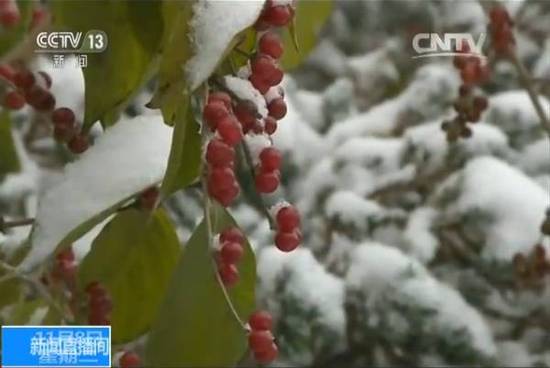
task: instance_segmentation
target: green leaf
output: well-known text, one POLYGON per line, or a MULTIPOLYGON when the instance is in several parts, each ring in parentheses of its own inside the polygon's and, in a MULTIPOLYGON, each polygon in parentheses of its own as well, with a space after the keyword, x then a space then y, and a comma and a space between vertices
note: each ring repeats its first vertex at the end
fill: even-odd
POLYGON ((295 16, 295 24, 289 28, 289 32, 285 32, 283 40, 285 50, 280 62, 284 69, 288 70, 296 67, 305 59, 316 44, 319 33, 332 11, 332 0, 301 0, 297 2, 295 16), (299 52, 297 47, 299 44, 299 52))
POLYGON ((84 126, 87 130, 99 119, 104 126, 112 125, 127 102, 146 80, 156 54, 162 33, 163 25, 160 13, 160 3, 152 0, 132 1, 97 0, 93 1, 82 0, 54 1, 52 5, 55 22, 55 28, 86 33, 91 30, 99 30, 105 32, 108 38, 107 49, 100 53, 89 53, 87 67, 83 68, 85 83, 85 109, 84 126))
POLYGON ((146 332, 155 316, 180 253, 180 246, 174 227, 164 210, 159 209, 152 214, 135 209, 130 209, 119 213, 105 226, 93 242, 91 250, 86 256, 79 267, 79 284, 82 289, 92 281, 99 281, 107 288, 113 300, 114 307, 111 319, 113 342, 118 343, 131 341, 146 332))
MULTIPOLYGON (((212 251, 209 246, 206 224, 203 220, 191 237, 175 271, 157 320, 153 326, 146 347, 146 365, 156 367, 217 367, 234 366, 245 353, 247 348, 245 332, 232 314, 216 277, 212 251)), ((247 242, 243 259, 239 265, 240 280, 238 284, 229 290, 229 295, 237 312, 242 320, 246 321, 255 308, 255 282, 256 274, 254 253, 247 242)), ((226 228, 236 224, 226 210, 216 205, 211 216, 213 231, 217 233, 226 228)))
POLYGON ((159 67, 158 82, 155 94, 149 105, 151 108, 161 108, 165 122, 170 125, 174 124, 176 117, 176 112, 187 98, 186 93, 186 86, 184 72, 184 66, 186 62, 191 56, 191 38, 189 37, 190 27, 189 22, 193 14, 192 9, 194 1, 164 1, 162 4, 162 16, 164 20, 164 33, 162 39, 162 54, 159 67))
MULTIPOLYGON (((0 303, 0 310, 4 307, 15 303, 20 300, 21 294, 21 284, 19 279, 15 278, 11 278, 0 283, 0 296, 1 294, 0 303)), ((0 277, 4 276, 4 273, 0 273, 0 277)))
POLYGON ((200 169, 201 155, 201 138, 199 130, 200 128, 195 119, 189 98, 177 109, 175 116, 175 124, 174 128, 170 154, 166 172, 161 188, 161 194, 164 197, 188 185, 198 177, 200 169))
POLYGON ((0 57, 3 57, 7 53, 17 46, 18 43, 23 40, 26 31, 29 24, 31 13, 31 8, 32 2, 25 0, 20 0, 16 2, 19 9, 21 17, 21 21, 14 28, 8 29, 3 28, 0 34, 0 57))
POLYGON ((6 174, 20 171, 20 164, 13 140, 10 115, 8 111, 5 110, 0 113, 0 181, 6 174))

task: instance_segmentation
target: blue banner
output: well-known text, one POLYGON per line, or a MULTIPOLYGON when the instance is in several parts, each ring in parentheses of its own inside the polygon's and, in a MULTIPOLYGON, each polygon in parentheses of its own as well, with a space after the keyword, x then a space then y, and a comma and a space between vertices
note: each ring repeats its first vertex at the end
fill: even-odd
POLYGON ((2 363, 1 367, 5 368, 16 367, 111 367, 111 330, 109 326, 2 326, 1 330, 2 334, 2 363))

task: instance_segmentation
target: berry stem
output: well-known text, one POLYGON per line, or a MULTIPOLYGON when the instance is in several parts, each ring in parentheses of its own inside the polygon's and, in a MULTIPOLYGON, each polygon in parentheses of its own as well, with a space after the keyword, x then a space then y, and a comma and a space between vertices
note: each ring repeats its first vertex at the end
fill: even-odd
MULTIPOLYGON (((208 194, 207 175, 207 170, 206 163, 203 161, 200 168, 203 197, 204 215, 207 233, 207 243, 208 251, 212 250, 213 232, 213 228, 211 218, 211 201, 208 194)), ((246 324, 241 319, 233 304, 225 286, 219 274, 217 265, 213 256, 211 258, 212 270, 221 289, 225 300, 235 319, 241 326, 243 330, 247 330, 246 324)), ((201 125, 201 135, 202 145, 205 146, 208 140, 208 128, 206 123, 202 120, 201 125)))
MULTIPOLYGON (((242 151, 252 179, 253 181, 255 177, 254 166, 250 150, 247 143, 243 140, 241 143, 242 151)), ((260 199, 261 204, 260 209, 267 219, 272 230, 276 229, 276 222, 270 212, 269 212, 261 194, 257 193, 260 199)))

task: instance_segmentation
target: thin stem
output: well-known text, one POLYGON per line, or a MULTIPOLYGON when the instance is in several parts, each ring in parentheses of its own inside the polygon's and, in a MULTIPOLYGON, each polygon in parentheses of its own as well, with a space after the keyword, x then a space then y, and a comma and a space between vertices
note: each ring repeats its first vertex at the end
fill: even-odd
POLYGON ((5 221, 1 216, 0 219, 0 232, 4 232, 6 229, 16 227, 24 226, 28 226, 34 224, 35 219, 33 218, 29 218, 18 220, 9 221, 5 221))
MULTIPOLYGON (((207 233, 208 250, 211 251, 212 247, 213 233, 213 229, 211 217, 211 202, 208 193, 206 170, 207 169, 204 160, 201 164, 201 179, 203 194, 204 217, 206 225, 207 233)), ((222 291, 225 300, 235 319, 241 326, 244 330, 248 330, 247 326, 241 319, 232 302, 224 283, 219 274, 214 257, 211 257, 211 262, 216 279, 222 291)), ((204 122, 201 126, 201 133, 203 146, 206 144, 208 131, 206 130, 204 122)))
POLYGON ((516 69, 521 83, 523 87, 527 92, 530 98, 538 116, 542 127, 547 133, 550 137, 550 121, 545 112, 533 84, 532 79, 522 62, 519 59, 516 53, 510 54, 510 60, 516 69))
MULTIPOLYGON (((247 143, 243 139, 241 146, 243 151, 243 155, 245 159, 251 175, 252 179, 255 177, 254 166, 250 150, 247 143)), ((262 194, 258 194, 262 205, 260 207, 262 212, 268 220, 272 230, 276 228, 276 223, 271 214, 267 208, 267 206, 263 200, 262 194)))

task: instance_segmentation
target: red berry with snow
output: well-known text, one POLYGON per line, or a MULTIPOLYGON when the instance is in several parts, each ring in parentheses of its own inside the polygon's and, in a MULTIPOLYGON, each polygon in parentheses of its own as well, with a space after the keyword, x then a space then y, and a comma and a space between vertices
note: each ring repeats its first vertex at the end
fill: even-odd
POLYGON ((249 320, 249 324, 252 330, 271 330, 273 326, 273 322, 272 317, 270 313, 266 311, 256 311, 250 316, 249 320))
POLYGON ((290 232, 278 232, 275 237, 275 244, 279 250, 286 252, 292 251, 298 247, 301 241, 301 236, 298 230, 290 232))
POLYGON ((286 114, 287 112, 287 107, 285 102, 283 98, 276 98, 271 101, 268 105, 269 115, 278 120, 282 119, 286 114))
POLYGON ((254 87, 256 89, 262 94, 266 94, 271 87, 271 86, 267 81, 257 74, 252 74, 249 78, 249 80, 254 87))
POLYGON ((242 132, 240 126, 234 117, 229 116, 224 118, 219 122, 217 127, 217 131, 224 142, 231 146, 233 146, 237 144, 241 141, 242 137, 242 132))
POLYGON ((235 151, 232 147, 225 143, 220 139, 214 138, 208 143, 205 158, 207 163, 212 166, 217 167, 229 167, 233 165, 235 157, 235 151))
POLYGON ((277 120, 272 117, 268 116, 264 121, 265 131, 268 135, 270 135, 274 134, 277 128, 277 120))
POLYGON ((279 170, 282 160, 280 152, 275 148, 271 147, 267 147, 262 150, 259 157, 261 163, 262 171, 267 171, 265 172, 279 170))
POLYGON ((266 54, 278 60, 282 55, 284 50, 283 45, 280 39, 276 33, 271 32, 267 32, 259 39, 259 51, 264 54, 266 54))
POLYGON ((239 102, 235 107, 233 111, 237 119, 241 123, 242 128, 245 133, 251 130, 254 126, 256 122, 256 116, 255 118, 253 107, 243 102, 239 102))
POLYGON ((207 123, 212 131, 216 130, 219 122, 223 119, 229 116, 229 111, 225 104, 220 100, 215 100, 205 105, 203 112, 203 118, 207 123))
POLYGON ((224 92, 213 92, 209 94, 208 99, 208 103, 211 103, 216 101, 221 102, 225 105, 227 109, 231 109, 231 101, 232 101, 231 97, 228 93, 224 92))

